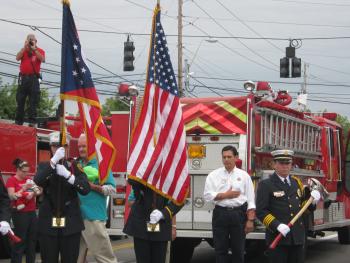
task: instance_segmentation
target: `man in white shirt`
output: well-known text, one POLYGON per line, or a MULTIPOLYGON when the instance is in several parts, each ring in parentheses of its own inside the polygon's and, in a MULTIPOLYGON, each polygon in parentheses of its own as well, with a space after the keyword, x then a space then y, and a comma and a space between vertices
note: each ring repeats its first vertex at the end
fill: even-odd
POLYGON ((228 248, 231 247, 232 255, 232 262, 244 262, 245 236, 254 229, 255 207, 255 197, 253 184, 249 175, 244 171, 236 167, 236 162, 238 159, 238 153, 235 147, 229 145, 222 148, 222 159, 224 166, 213 171, 207 176, 204 192, 204 198, 206 202, 214 202, 215 206, 213 211, 212 224, 214 244, 216 256, 216 263, 223 263, 230 262, 230 258, 228 254, 228 248))

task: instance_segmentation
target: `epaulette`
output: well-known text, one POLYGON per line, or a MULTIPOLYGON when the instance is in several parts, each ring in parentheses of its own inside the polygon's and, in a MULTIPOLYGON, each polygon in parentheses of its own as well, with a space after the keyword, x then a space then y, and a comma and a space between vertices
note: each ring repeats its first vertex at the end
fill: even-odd
POLYGON ((304 186, 302 182, 299 177, 292 175, 294 176, 290 176, 297 181, 299 188, 303 194, 304 192, 304 186))

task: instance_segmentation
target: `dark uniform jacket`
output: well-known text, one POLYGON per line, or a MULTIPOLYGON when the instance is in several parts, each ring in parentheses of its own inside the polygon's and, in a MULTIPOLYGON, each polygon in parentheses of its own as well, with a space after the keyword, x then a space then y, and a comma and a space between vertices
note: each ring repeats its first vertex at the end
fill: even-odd
POLYGON ((2 175, 0 173, 0 221, 5 221, 9 222, 10 221, 11 211, 10 205, 10 201, 7 190, 2 179, 2 175))
MULTIPOLYGON (((291 186, 286 186, 281 180, 275 172, 267 179, 260 182, 257 190, 256 207, 256 214, 258 218, 266 227, 266 241, 269 245, 279 233, 277 229, 278 225, 282 223, 288 225, 292 218, 298 213, 302 206, 305 199, 303 191, 303 186, 300 180, 294 176, 290 176, 291 186)), ((291 228, 291 232, 287 234, 287 236, 282 238, 279 244, 282 245, 300 245, 305 243, 305 235, 304 218, 300 217, 291 228)))
POLYGON ((171 241, 171 236, 172 218, 182 207, 175 204, 168 199, 156 193, 149 188, 137 182, 131 181, 132 186, 134 191, 136 200, 132 206, 129 216, 124 228, 123 232, 129 235, 142 239, 153 241, 171 241), (164 217, 165 218, 159 221, 160 227, 160 232, 147 232, 147 222, 149 222, 151 213, 155 208, 161 211, 164 217))
POLYGON ((83 195, 89 194, 90 187, 86 176, 81 168, 78 168, 77 163, 73 162, 72 166, 68 168, 68 163, 64 163, 65 167, 75 175, 75 181, 72 186, 64 177, 57 175, 55 169, 52 168, 49 162, 39 163, 37 173, 34 178, 34 182, 39 186, 43 188, 43 200, 39 207, 39 233, 46 235, 55 236, 59 233, 65 236, 80 232, 84 229, 84 226, 80 210, 80 205, 77 192, 83 195), (52 228, 52 218, 58 216, 58 210, 60 213, 60 217, 65 217, 66 225, 64 228, 52 228))

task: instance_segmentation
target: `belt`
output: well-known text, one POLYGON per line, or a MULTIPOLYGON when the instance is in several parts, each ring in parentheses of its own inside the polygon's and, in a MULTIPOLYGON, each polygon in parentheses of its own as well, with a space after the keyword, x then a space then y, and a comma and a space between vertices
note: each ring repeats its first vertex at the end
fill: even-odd
POLYGON ((23 77, 33 77, 37 75, 38 74, 32 73, 33 74, 28 74, 20 73, 20 76, 23 77))
POLYGON ((243 204, 242 206, 234 207, 224 207, 217 205, 215 205, 215 209, 230 211, 242 211, 243 209, 243 204))

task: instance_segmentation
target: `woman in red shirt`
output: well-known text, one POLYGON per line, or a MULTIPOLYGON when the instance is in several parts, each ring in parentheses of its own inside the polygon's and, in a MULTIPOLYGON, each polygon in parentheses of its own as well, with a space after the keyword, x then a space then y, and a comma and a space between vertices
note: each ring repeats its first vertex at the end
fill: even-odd
POLYGON ((6 186, 11 200, 12 212, 12 219, 14 226, 14 231, 16 235, 20 237, 22 241, 13 245, 11 257, 11 263, 21 263, 23 253, 26 252, 26 263, 35 263, 35 249, 37 238, 37 228, 36 201, 36 192, 32 191, 33 184, 29 180, 32 178, 27 175, 29 171, 29 166, 28 162, 16 158, 13 163, 16 168, 16 174, 8 179, 6 186))

